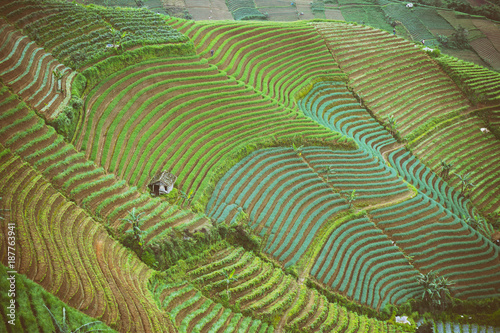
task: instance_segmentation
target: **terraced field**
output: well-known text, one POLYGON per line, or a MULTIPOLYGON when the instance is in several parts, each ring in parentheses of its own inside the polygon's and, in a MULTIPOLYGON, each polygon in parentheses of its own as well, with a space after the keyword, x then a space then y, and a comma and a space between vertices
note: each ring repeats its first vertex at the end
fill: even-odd
POLYGON ((389 327, 386 323, 352 313, 344 307, 329 302, 325 296, 307 287, 300 281, 296 282, 292 276, 285 274, 280 270, 265 262, 253 254, 245 251, 241 248, 228 248, 210 254, 210 260, 200 261, 194 261, 188 265, 187 273, 195 285, 212 297, 223 299, 229 297, 229 303, 236 305, 245 313, 253 314, 260 318, 280 318, 279 325, 284 329, 312 332, 323 332, 345 330, 353 331, 366 330, 377 332, 387 331, 389 327), (238 279, 227 284, 223 274, 229 274, 233 269, 238 279))
POLYGON ((36 1, 27 0, 23 1, 16 1, 2 0, 0 4, 0 10, 7 21, 18 28, 23 29, 30 38, 52 53, 55 58, 73 68, 83 68, 118 53, 114 46, 120 45, 120 50, 135 49, 138 45, 153 44, 161 44, 186 41, 185 37, 167 25, 153 12, 146 10, 126 9, 98 7, 84 7, 61 1, 46 1, 42 4, 36 1))
POLYGON ((144 214, 144 235, 146 243, 155 242, 174 228, 184 228, 197 229, 208 222, 203 215, 181 210, 158 200, 151 199, 149 195, 142 194, 136 187, 128 186, 125 182, 118 179, 112 174, 107 174, 104 170, 85 158, 84 154, 77 152, 73 146, 64 142, 63 138, 55 132, 53 128, 46 125, 36 114, 9 92, 4 86, 0 91, 0 104, 2 108, 0 119, 4 125, 0 131, 0 142, 27 161, 70 198, 90 212, 95 218, 104 219, 114 230, 119 230, 121 226, 120 219, 126 216, 128 211, 134 208, 140 213, 144 214))
MULTIPOLYGON (((8 221, 17 223, 16 269, 62 301, 58 306, 72 307, 122 332, 401 332, 389 316, 415 313, 413 298, 421 298, 424 290, 416 278, 431 271, 454 282, 449 293, 477 308, 485 298, 495 302, 500 296, 500 254, 490 235, 499 228, 491 224, 500 212, 498 174, 498 109, 494 75, 477 68, 467 70, 453 59, 440 58, 444 71, 416 46, 395 36, 365 26, 327 22, 268 23, 264 22, 196 22, 166 17, 145 9, 113 9, 56 1, 0 0, 0 229, 0 261, 8 264, 8 221), (152 198, 146 186, 153 176, 164 169, 177 176, 174 193, 152 198), (141 234, 132 251, 124 246, 123 218, 139 213, 141 224, 126 231, 141 234), (69 107, 75 109, 74 134, 62 137, 58 121, 48 123, 69 107), (469 174, 474 190, 466 192, 454 174, 469 174), (168 244, 170 262, 163 273, 156 269, 168 244), (454 165, 450 177, 444 176, 441 167, 443 160, 454 165), (471 91, 482 94, 480 100, 471 99, 471 91)), ((34 291, 32 296, 21 295, 20 301, 34 304, 19 317, 25 332, 36 326, 41 332, 53 329, 34 318, 48 298, 34 291)), ((439 323, 441 331, 453 323, 439 323)), ((3 322, 6 332, 15 332, 3 322)), ((418 322, 421 313, 410 318, 418 322)))
POLYGON ((229 76, 250 86, 281 103, 287 107, 294 108, 295 104, 294 97, 303 90, 307 89, 315 82, 327 79, 334 80, 346 80, 345 74, 341 72, 337 64, 333 60, 323 41, 313 28, 307 25, 297 24, 280 25, 271 23, 267 24, 254 23, 250 24, 227 24, 215 23, 207 24, 195 23, 188 26, 178 26, 178 30, 189 36, 193 41, 197 52, 218 68, 226 72, 229 76), (214 50, 215 55, 211 56, 210 50, 214 50), (310 56, 314 52, 315 57, 310 56))
POLYGON ((307 148, 299 156, 291 149, 270 149, 255 153, 240 162, 221 179, 207 207, 207 215, 218 221, 233 221, 242 210, 249 216, 251 226, 257 234, 267 239, 263 251, 283 262, 285 267, 297 263, 315 238, 316 233, 330 220, 340 213, 348 209, 349 205, 341 193, 356 190, 358 194, 357 204, 364 205, 368 203, 389 201, 410 195, 408 188, 398 179, 396 175, 362 151, 347 152, 307 148), (331 174, 320 172, 327 167, 331 174))
POLYGON ((479 101, 483 101, 494 102, 500 99, 500 74, 486 69, 486 68, 448 56, 442 56, 437 59, 443 68, 455 81, 460 86, 468 93, 476 96, 479 101))
POLYGON ((128 67, 103 81, 90 92, 86 105, 89 111, 76 147, 85 151, 85 155, 108 171, 142 189, 158 171, 169 170, 178 177, 178 187, 185 193, 192 193, 195 200, 200 198, 211 179, 210 175, 231 156, 250 144, 262 144, 266 141, 290 139, 301 133, 306 141, 308 138, 323 139, 334 143, 343 141, 340 135, 329 132, 311 121, 302 117, 292 117, 289 111, 246 85, 218 72, 215 67, 203 63, 196 57, 187 58, 156 60, 128 67), (106 133, 103 137, 94 133, 106 133))
MULTIPOLYGON (((88 315, 101 320, 121 331, 174 331, 171 323, 157 307, 147 287, 148 279, 152 272, 149 268, 124 248, 117 245, 104 229, 82 210, 69 201, 56 190, 38 173, 31 167, 2 146, 1 156, 2 198, 4 207, 8 207, 10 217, 15 221, 18 234, 17 248, 16 271, 24 274, 69 305, 81 310, 88 315), (131 276, 142 276, 139 281, 131 276)), ((2 236, 1 259, 6 262, 7 244, 2 236)), ((4 223, 2 234, 7 235, 4 223)))

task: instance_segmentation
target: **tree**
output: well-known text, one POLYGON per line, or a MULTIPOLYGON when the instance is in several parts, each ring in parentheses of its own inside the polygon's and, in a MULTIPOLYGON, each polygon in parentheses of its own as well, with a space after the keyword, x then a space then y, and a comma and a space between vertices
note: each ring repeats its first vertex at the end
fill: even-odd
POLYGON ((302 153, 303 145, 299 146, 297 146, 293 143, 292 142, 292 147, 296 154, 300 157, 302 153))
POLYGON ((446 163, 445 161, 441 160, 441 165, 442 167, 441 174, 440 174, 443 179, 446 180, 449 178, 449 173, 453 165, 451 164, 453 163, 446 163))
POLYGON ((230 298, 229 286, 231 282, 236 281, 237 281, 237 278, 235 276, 234 278, 235 270, 234 268, 230 274, 227 274, 227 272, 223 271, 223 275, 225 276, 224 282, 226 283, 226 292, 227 300, 231 299, 230 298))
POLYGON ((48 308, 45 304, 43 306, 46 308, 50 315, 56 329, 58 333, 79 333, 96 332, 100 332, 109 331, 108 329, 104 329, 92 328, 95 326, 102 324, 102 322, 98 321, 91 322, 86 324, 82 325, 73 331, 71 330, 66 322, 66 310, 63 306, 63 315, 61 323, 57 320, 52 312, 48 308))
POLYGON ((142 213, 137 213, 135 207, 131 210, 133 211, 128 211, 128 215, 126 218, 120 219, 125 222, 123 223, 122 227, 125 227, 126 224, 130 224, 133 226, 124 233, 126 234, 132 234, 133 236, 134 241, 142 248, 142 234, 145 232, 140 229, 145 220, 145 219, 141 217, 142 213))

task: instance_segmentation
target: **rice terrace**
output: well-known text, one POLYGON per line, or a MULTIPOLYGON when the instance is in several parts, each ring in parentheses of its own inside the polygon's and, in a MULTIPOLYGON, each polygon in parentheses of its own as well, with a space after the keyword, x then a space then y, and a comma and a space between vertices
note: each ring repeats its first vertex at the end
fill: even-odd
POLYGON ((499 1, 421 0, 413 3, 394 0, 115 0, 0 0, 0 271, 0 332, 309 332, 374 333, 424 332, 449 333, 500 333, 500 5, 499 1))

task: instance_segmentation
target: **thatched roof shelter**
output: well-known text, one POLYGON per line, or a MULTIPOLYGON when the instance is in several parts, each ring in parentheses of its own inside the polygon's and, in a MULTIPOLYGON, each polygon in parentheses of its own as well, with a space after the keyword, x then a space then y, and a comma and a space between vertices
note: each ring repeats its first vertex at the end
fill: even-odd
POLYGON ((152 181, 148 185, 152 194, 157 195, 166 194, 170 192, 173 188, 177 177, 171 173, 167 171, 162 171, 153 177, 152 181))

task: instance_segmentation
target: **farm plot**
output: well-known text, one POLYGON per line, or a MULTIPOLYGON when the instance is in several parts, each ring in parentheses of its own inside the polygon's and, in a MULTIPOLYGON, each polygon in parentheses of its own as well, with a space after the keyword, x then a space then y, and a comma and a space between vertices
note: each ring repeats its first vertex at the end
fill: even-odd
MULTIPOLYGON (((23 274, 69 305, 95 318, 120 331, 137 331, 174 332, 173 327, 169 320, 156 305, 147 285, 151 270, 136 257, 110 237, 104 228, 53 188, 45 179, 30 166, 1 146, 0 159, 0 191, 2 195, 2 205, 9 210, 8 219, 16 224, 16 272, 23 274)), ((2 263, 7 265, 7 244, 2 236, 0 255, 2 263)), ((2 222, 2 235, 7 235, 7 223, 2 222)))
POLYGON ((0 29, 1 33, 0 42, 0 77, 5 85, 9 86, 12 90, 17 92, 22 98, 34 108, 38 110, 48 120, 52 120, 57 117, 58 113, 62 108, 69 101, 70 95, 65 93, 71 85, 76 73, 53 58, 51 54, 46 52, 35 43, 15 29, 15 27, 0 18, 0 29), (53 72, 58 71, 63 75, 60 80, 55 78, 53 72))
POLYGON ((468 42, 472 47, 483 60, 496 71, 500 71, 500 53, 494 46, 488 38, 481 38, 468 42))
MULTIPOLYGON (((365 24, 376 28, 381 29, 388 31, 392 31, 392 27, 386 22, 385 15, 386 15, 382 9, 383 7, 374 6, 370 5, 351 5, 347 4, 340 7, 341 11, 341 15, 346 21, 351 22, 356 22, 361 24, 365 24)), ((325 10, 325 15, 329 11, 325 10)))
POLYGON ((195 21, 206 20, 232 20, 233 17, 226 4, 224 0, 184 0, 185 4, 189 12, 195 21))
MULTIPOLYGON (((191 193, 195 201, 201 198, 214 172, 235 154, 252 144, 261 144, 275 140, 290 139, 297 135, 302 135, 306 138, 323 139, 334 144, 346 141, 340 134, 333 133, 302 117, 293 118, 290 111, 274 103, 252 89, 218 72, 215 67, 201 63, 197 58, 175 58, 145 62, 124 69, 109 77, 91 91, 87 100, 88 114, 76 148, 84 150, 85 155, 108 171, 142 189, 154 174, 162 170, 169 170, 178 177, 177 187, 185 193, 191 193), (95 132, 105 134, 97 136, 95 132)), ((348 147, 353 143, 342 143, 348 147)))
MULTIPOLYGON (((417 8, 410 9, 405 7, 406 3, 402 2, 394 2, 382 7, 385 14, 396 20, 400 21, 406 28, 409 32, 413 40, 418 42, 425 39, 427 45, 432 45, 436 43, 434 35, 429 31, 426 25, 422 22, 421 18, 426 18, 429 13, 429 9, 417 8)), ((433 14, 430 18, 435 18, 433 14)), ((439 22, 444 25, 444 22, 439 22)))
MULTIPOLYGON (((463 177, 467 174, 471 174, 469 182, 475 184, 470 193, 462 193, 470 196, 478 208, 487 213, 500 213, 500 168, 498 164, 500 157, 500 143, 492 133, 484 133, 480 130, 486 125, 479 117, 472 115, 465 118, 460 117, 454 118, 429 132, 412 142, 413 152, 429 166, 436 174, 442 170, 441 160, 452 165, 452 173, 463 177)), ((460 178, 451 174, 447 182, 452 186, 464 190, 460 178)))
POLYGON ((183 42, 187 41, 186 37, 170 27, 155 13, 149 10, 94 7, 75 6, 74 4, 65 2, 48 2, 41 5, 28 1, 17 1, 0 7, 0 9, 10 23, 24 30, 30 38, 41 45, 61 62, 72 68, 81 68, 95 63, 118 53, 114 46, 119 44, 122 51, 145 45, 183 42))
POLYGON ((495 101, 500 100, 500 74, 496 72, 487 69, 482 66, 475 65, 475 64, 444 55, 441 55, 437 60, 441 66, 451 78, 453 78, 466 93, 475 97, 480 100, 491 101, 495 101))
POLYGON ((386 234, 409 256, 413 258, 413 265, 422 272, 432 271, 456 282, 451 291, 454 296, 461 298, 481 298, 498 297, 500 290, 500 282, 498 278, 500 271, 500 260, 498 248, 487 239, 469 226, 462 220, 438 202, 426 196, 420 195, 412 199, 390 207, 374 210, 370 214, 377 225, 386 234))
POLYGON ((233 16, 234 20, 265 20, 266 16, 256 8, 254 0, 226 0, 227 7, 233 16))
POLYGON ((474 19, 472 21, 477 28, 488 38, 498 52, 500 52, 500 28, 494 23, 488 20, 482 19, 474 19))
POLYGON ((392 136, 379 124, 374 119, 354 97, 343 82, 324 81, 320 83, 315 84, 309 92, 298 102, 299 107, 304 113, 308 117, 330 129, 341 133, 354 139, 361 147, 373 152, 382 158, 381 152, 393 146, 396 142, 392 136))
POLYGON ((274 321, 278 317, 282 317, 283 328, 291 330, 301 330, 307 332, 334 331, 349 329, 356 331, 364 329, 382 332, 389 332, 393 327, 377 320, 358 315, 337 304, 329 302, 326 297, 298 282, 291 276, 283 273, 281 269, 275 268, 269 263, 265 262, 251 252, 246 252, 241 248, 226 248, 205 254, 206 258, 202 260, 193 260, 188 263, 187 273, 197 287, 212 298, 227 299, 228 295, 230 304, 239 306, 243 313, 247 313, 266 321, 274 321), (224 276, 231 274, 236 278, 228 282, 224 276))
POLYGON ((31 110, 4 86, 0 90, 0 125, 0 142, 27 161, 46 177, 60 190, 82 207, 86 208, 93 216, 106 221, 114 228, 118 230, 121 224, 120 219, 126 216, 128 211, 134 208, 139 212, 144 214, 144 223, 143 228, 146 243, 153 242, 173 228, 184 228, 195 229, 208 222, 202 215, 181 210, 176 206, 172 206, 158 199, 151 199, 149 195, 142 194, 134 187, 130 187, 123 181, 117 180, 115 176, 105 173, 104 170, 85 158, 84 154, 77 152, 73 146, 66 143, 61 136, 56 134, 53 128, 48 126, 31 110))
POLYGON ((237 24, 205 24, 199 23, 181 31, 188 35, 194 42, 197 53, 208 59, 209 63, 216 65, 219 69, 225 71, 229 76, 239 80, 290 108, 295 106, 295 98, 298 93, 316 81, 328 79, 333 80, 346 80, 345 74, 341 72, 325 45, 324 41, 311 26, 300 23, 288 24, 267 23, 237 24), (209 53, 214 49, 214 57, 209 53))
POLYGON ((387 304, 400 304, 422 293, 422 289, 418 284, 416 278, 419 272, 411 265, 403 252, 367 217, 345 221, 331 233, 319 255, 315 260, 311 273, 317 280, 348 297, 368 306, 378 309, 382 308, 387 304))
POLYGON ((335 55, 341 67, 350 76, 350 84, 356 92, 379 119, 385 122, 389 117, 393 118, 402 137, 422 130, 427 124, 440 117, 445 117, 451 113, 466 110, 469 106, 469 102, 453 82, 431 59, 412 44, 399 38, 382 31, 376 32, 373 28, 352 25, 319 23, 315 26, 325 38, 330 48, 335 55), (352 45, 352 39, 359 41, 352 45), (426 117, 420 117, 421 114, 426 114, 426 117))
POLYGON ((299 157, 291 148, 274 148, 256 152, 244 159, 229 171, 219 182, 207 206, 206 214, 218 222, 226 221, 231 223, 243 211, 248 214, 250 226, 261 236, 267 239, 263 251, 280 260, 286 268, 296 263, 303 255, 313 240, 318 230, 337 214, 350 208, 344 194, 350 193, 354 189, 358 195, 357 203, 361 205, 376 202, 384 202, 407 194, 407 188, 398 178, 381 164, 361 151, 335 151, 319 148, 304 148, 299 157))

